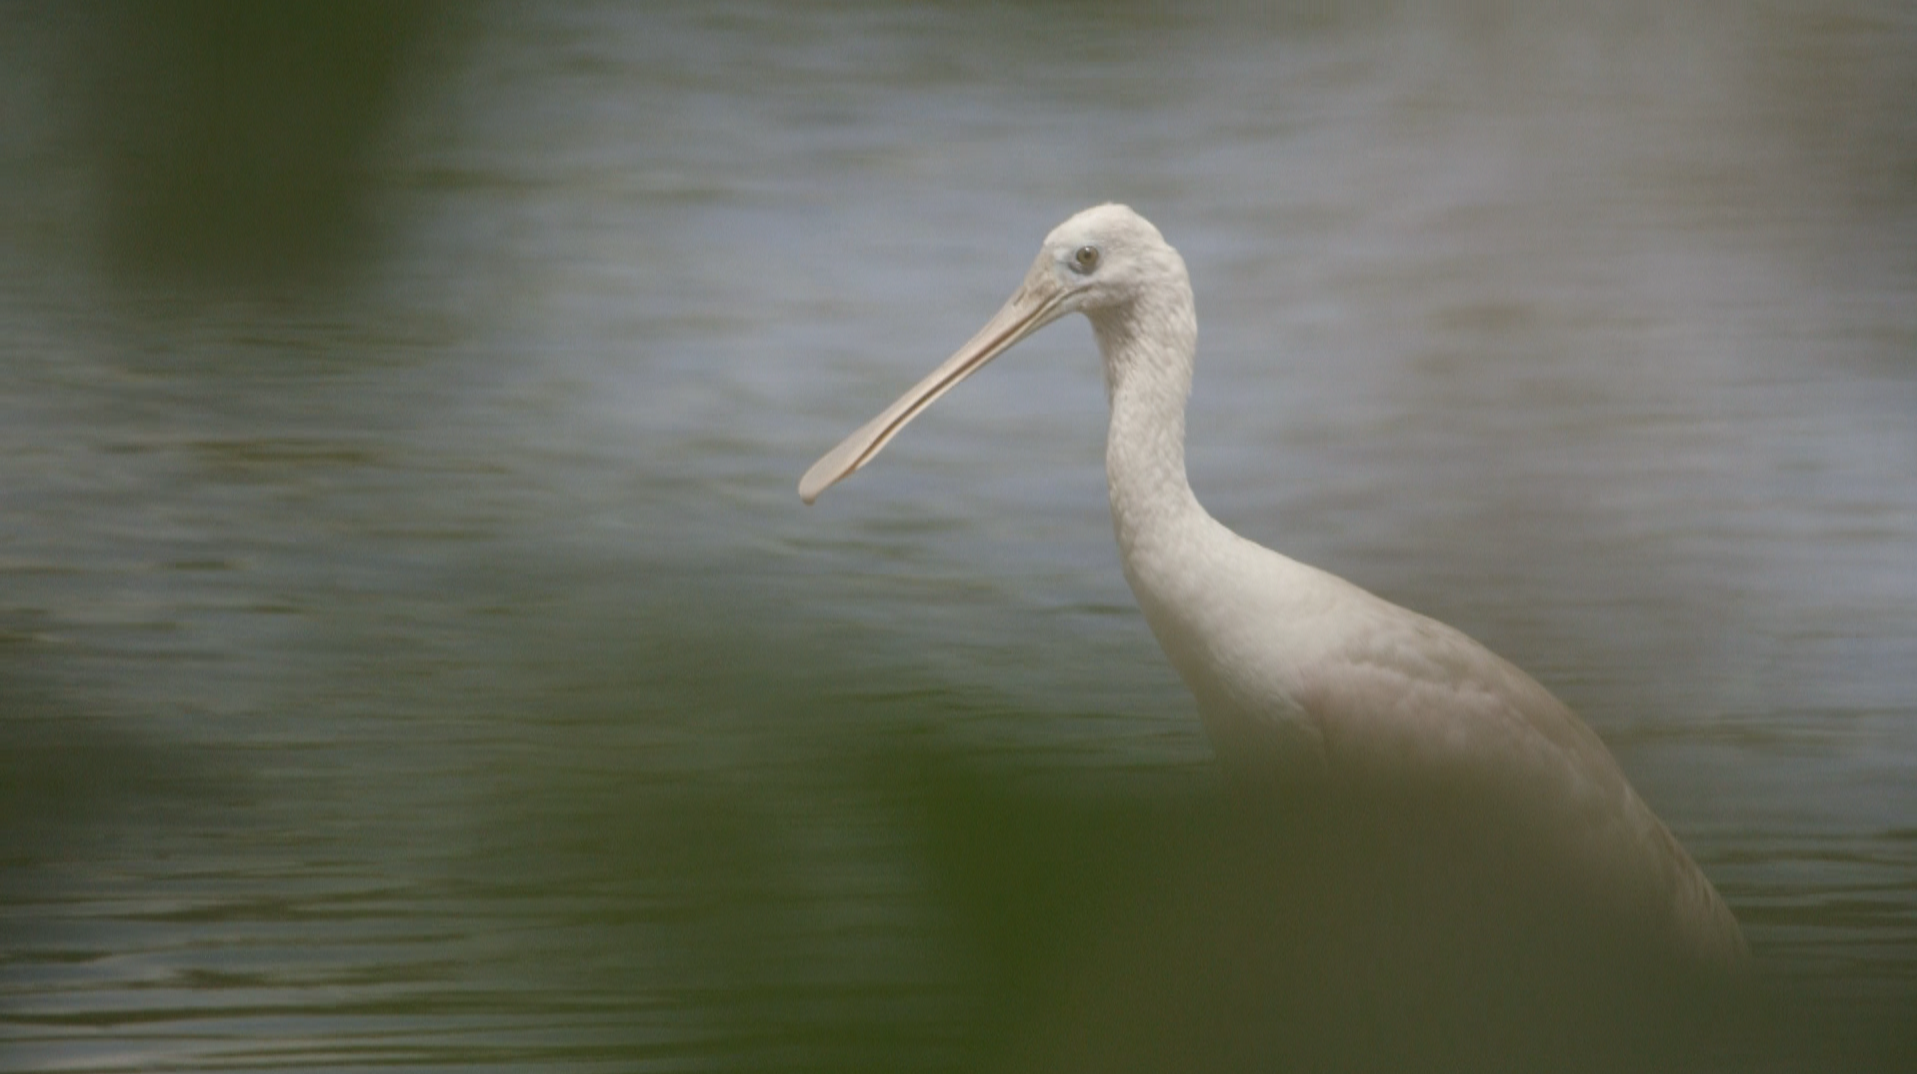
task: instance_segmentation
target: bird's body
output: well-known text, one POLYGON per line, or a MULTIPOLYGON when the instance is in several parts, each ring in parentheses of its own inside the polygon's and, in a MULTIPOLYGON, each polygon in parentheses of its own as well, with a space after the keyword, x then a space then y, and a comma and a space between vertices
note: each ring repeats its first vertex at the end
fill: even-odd
POLYGON ((1529 676, 1458 631, 1238 536, 1203 510, 1186 480, 1183 427, 1197 338, 1193 299, 1184 262, 1150 223, 1125 206, 1105 205, 1080 213, 1054 231, 1018 292, 984 330, 933 374, 817 463, 799 486, 806 501, 865 463, 925 405, 1030 332, 1067 312, 1085 312, 1100 344, 1112 414, 1106 455, 1113 520, 1125 575, 1157 640, 1192 693, 1227 779, 1240 797, 1386 835, 1435 882, 1423 886, 1467 908, 1510 890, 1551 891, 1627 933, 1706 965, 1735 962, 1745 951, 1736 921, 1701 871, 1637 794, 1595 733, 1529 676))

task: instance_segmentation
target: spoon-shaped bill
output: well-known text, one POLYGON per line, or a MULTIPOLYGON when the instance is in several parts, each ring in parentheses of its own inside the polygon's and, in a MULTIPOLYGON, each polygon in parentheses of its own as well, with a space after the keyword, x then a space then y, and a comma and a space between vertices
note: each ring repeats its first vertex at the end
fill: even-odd
POLYGON ((901 429, 936 399, 1006 350, 1059 315, 1062 292, 1036 272, 971 340, 901 397, 818 460, 802 477, 797 488, 804 503, 813 503, 824 490, 867 464, 901 429))

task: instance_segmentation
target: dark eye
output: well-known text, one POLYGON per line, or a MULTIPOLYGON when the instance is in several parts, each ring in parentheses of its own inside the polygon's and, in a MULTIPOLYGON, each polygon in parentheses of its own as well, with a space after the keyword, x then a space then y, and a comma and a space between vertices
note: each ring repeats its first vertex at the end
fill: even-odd
POLYGON ((1097 267, 1100 259, 1100 252, 1096 246, 1088 245, 1080 247, 1075 253, 1073 259, 1074 267, 1081 273, 1088 273, 1097 267))

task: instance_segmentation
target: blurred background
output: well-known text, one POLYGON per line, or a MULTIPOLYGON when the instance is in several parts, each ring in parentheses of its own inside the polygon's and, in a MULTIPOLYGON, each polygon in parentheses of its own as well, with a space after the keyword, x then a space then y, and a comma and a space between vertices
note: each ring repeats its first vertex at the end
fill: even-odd
MULTIPOLYGON (((1085 205, 1120 199, 1152 218, 1190 263, 1203 327, 1189 460, 1198 495, 1239 532, 1464 629, 1534 674, 1585 716, 1738 912, 1774 997, 1736 1035, 1778 1062, 1907 1070, 1917 958, 1917 13, 1896 0, 1748 3, 692 3, 447 4, 194 2, 0 8, 0 1070, 946 1070, 1087 1064, 1115 1025, 1156 1040, 1214 1039, 1151 989, 1181 990, 1148 906, 1222 886, 1208 865, 1228 826, 1194 708, 1132 606, 1110 537, 1102 469, 1104 402, 1091 334, 1075 320, 1041 334, 937 406, 870 469, 808 510, 793 489, 804 467, 965 340, 1018 282, 1047 229, 1085 205)), ((1269 1068, 1282 1041, 1187 1053, 1186 1069, 1269 1068)), ((1362 1021, 1319 1027, 1330 1056, 1362 1021)))

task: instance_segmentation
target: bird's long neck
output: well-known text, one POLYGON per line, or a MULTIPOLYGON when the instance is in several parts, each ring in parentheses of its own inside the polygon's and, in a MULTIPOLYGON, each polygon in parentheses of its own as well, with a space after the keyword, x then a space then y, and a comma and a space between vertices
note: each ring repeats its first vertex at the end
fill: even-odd
POLYGON ((1185 467, 1185 415, 1196 347, 1196 320, 1189 284, 1180 263, 1162 286, 1154 287, 1128 305, 1098 310, 1092 320, 1104 359, 1112 413, 1107 448, 1107 470, 1114 526, 1125 576, 1155 637, 1194 695, 1208 735, 1237 796, 1264 809, 1285 802, 1274 815, 1294 815, 1322 790, 1323 748, 1321 735, 1289 697, 1268 694, 1273 679, 1259 663, 1271 653, 1264 622, 1248 633, 1239 590, 1282 569, 1305 570, 1269 552, 1248 573, 1244 543, 1202 509, 1191 489, 1185 467), (1237 688, 1248 672, 1264 684, 1249 694, 1237 688))
POLYGON ((1114 525, 1121 555, 1131 576, 1135 564, 1161 550, 1194 522, 1209 519, 1191 491, 1185 467, 1185 412, 1190 390, 1197 331, 1192 295, 1185 274, 1179 270, 1169 285, 1155 289, 1122 306, 1102 310, 1091 319, 1103 357, 1112 413, 1107 448, 1107 468, 1114 525))

